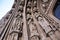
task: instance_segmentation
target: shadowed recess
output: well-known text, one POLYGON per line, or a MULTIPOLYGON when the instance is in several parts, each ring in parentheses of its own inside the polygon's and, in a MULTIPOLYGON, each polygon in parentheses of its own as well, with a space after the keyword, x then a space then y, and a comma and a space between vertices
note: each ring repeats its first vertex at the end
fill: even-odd
POLYGON ((54 8, 54 16, 60 20, 60 0, 57 0, 57 1, 54 8))

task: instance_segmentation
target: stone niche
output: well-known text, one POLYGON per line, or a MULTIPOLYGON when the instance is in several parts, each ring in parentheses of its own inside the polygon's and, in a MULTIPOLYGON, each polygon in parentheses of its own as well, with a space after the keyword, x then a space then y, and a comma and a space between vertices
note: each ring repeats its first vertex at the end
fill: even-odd
POLYGON ((13 4, 12 8, 15 8, 15 5, 17 4, 13 4))

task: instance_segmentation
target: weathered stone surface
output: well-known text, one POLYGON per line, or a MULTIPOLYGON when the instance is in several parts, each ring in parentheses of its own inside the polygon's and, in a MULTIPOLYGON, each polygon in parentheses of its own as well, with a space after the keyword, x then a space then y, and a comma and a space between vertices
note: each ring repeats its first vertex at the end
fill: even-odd
POLYGON ((44 2, 48 2, 50 0, 41 0, 44 2))
POLYGON ((52 11, 54 4, 55 6, 56 0, 15 0, 14 4, 13 4, 12 8, 0 21, 0 40, 60 40, 60 22, 59 24, 60 21, 55 21, 58 19, 52 19, 56 17, 51 17, 53 16, 53 9, 52 11), (50 16, 51 14, 52 16, 50 16))

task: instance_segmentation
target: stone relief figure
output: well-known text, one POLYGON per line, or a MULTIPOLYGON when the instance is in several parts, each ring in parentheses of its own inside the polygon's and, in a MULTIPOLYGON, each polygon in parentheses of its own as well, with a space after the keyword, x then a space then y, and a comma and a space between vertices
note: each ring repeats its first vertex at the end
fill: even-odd
POLYGON ((21 33, 22 31, 22 25, 23 23, 21 17, 20 19, 20 15, 18 15, 17 18, 14 19, 16 20, 13 26, 16 27, 13 29, 16 29, 12 32, 21 33))
POLYGON ((31 33, 30 38, 31 36, 31 40, 40 40, 39 33, 38 34, 36 26, 32 21, 29 25, 30 31, 31 33))
POLYGON ((43 20, 44 22, 43 17, 38 17, 38 21, 39 21, 43 22, 43 20))
POLYGON ((21 23, 17 20, 16 19, 16 23, 13 28, 10 34, 13 33, 22 33, 22 27, 21 23))
POLYGON ((38 17, 38 21, 39 23, 45 31, 47 33, 51 31, 52 29, 51 30, 50 26, 47 25, 49 25, 47 21, 42 17, 38 17))
POLYGON ((39 23, 42 27, 45 30, 46 34, 48 34, 50 38, 51 37, 53 40, 57 40, 57 39, 52 29, 51 28, 48 22, 44 18, 41 18, 41 17, 39 18, 39 23), (42 20, 41 19, 42 19, 42 20), (40 20, 41 20, 41 21, 40 20), (54 39, 53 38, 54 38, 54 39))
POLYGON ((13 25, 11 26, 13 26, 11 30, 10 28, 10 33, 8 33, 12 36, 9 36, 13 38, 10 40, 15 40, 16 39, 17 40, 18 35, 20 37, 22 37, 22 33, 23 25, 22 18, 21 20, 20 15, 18 15, 15 19, 14 17, 13 25), (15 35, 15 36, 14 37, 14 35, 15 35), (15 37, 16 37, 16 38, 15 39, 15 37))
MULTIPOLYGON (((13 20, 12 26, 9 32, 8 36, 6 40, 10 40, 14 40, 14 36, 15 34, 16 35, 15 30, 15 26, 14 26, 16 22, 16 18, 14 18, 14 22, 13 20), (13 31, 14 31, 14 32, 13 33, 13 31), (9 39, 9 38, 10 38, 11 39, 9 39)), ((15 37, 16 37, 16 36, 15 36, 15 37)))

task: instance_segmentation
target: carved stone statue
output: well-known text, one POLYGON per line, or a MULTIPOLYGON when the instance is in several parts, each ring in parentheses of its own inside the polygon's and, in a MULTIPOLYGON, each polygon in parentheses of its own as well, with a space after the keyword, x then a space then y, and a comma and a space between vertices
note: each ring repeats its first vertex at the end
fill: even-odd
POLYGON ((32 21, 29 25, 31 36, 30 35, 31 39, 32 40, 40 40, 39 37, 39 33, 37 31, 36 26, 32 21))
POLYGON ((47 33, 51 31, 52 29, 50 27, 49 25, 48 27, 49 23, 42 17, 38 17, 39 24, 40 24, 45 31, 47 33))
MULTIPOLYGON (((0 24, 0 40, 60 40, 60 21, 58 18, 57 20, 57 16, 56 18, 54 14, 56 13, 53 11, 56 11, 55 8, 56 10, 57 6, 58 4, 59 6, 60 0, 15 0, 11 10, 1 19, 0 24)), ((57 8, 57 12, 58 12, 58 10, 57 8)))

